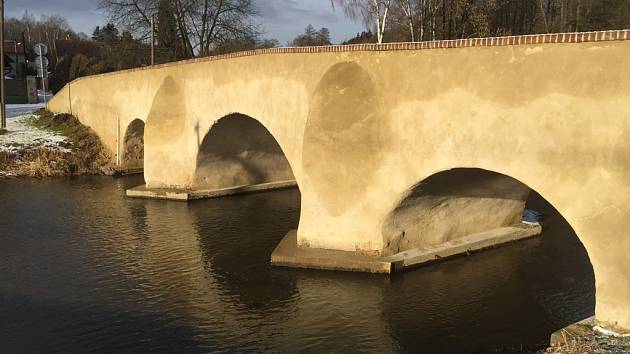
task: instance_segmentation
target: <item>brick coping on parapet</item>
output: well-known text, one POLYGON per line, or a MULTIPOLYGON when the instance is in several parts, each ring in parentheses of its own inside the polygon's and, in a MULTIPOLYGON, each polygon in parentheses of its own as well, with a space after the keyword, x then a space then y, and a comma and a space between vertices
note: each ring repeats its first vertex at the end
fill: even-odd
POLYGON ((630 29, 617 30, 582 32, 525 35, 447 40, 440 40, 417 42, 400 42, 396 43, 337 45, 309 47, 284 47, 252 50, 186 60, 136 68, 78 78, 74 82, 84 79, 146 70, 157 69, 179 65, 198 63, 270 54, 297 54, 320 53, 353 52, 386 51, 412 51, 416 50, 479 47, 564 43, 577 43, 607 41, 621 41, 630 40, 630 29))

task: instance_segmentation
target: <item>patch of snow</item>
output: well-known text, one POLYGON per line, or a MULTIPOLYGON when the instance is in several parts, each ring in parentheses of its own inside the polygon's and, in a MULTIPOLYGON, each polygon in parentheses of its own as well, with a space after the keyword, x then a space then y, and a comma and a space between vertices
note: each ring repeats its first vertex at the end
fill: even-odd
POLYGON ((603 328, 599 326, 595 326, 594 325, 593 330, 607 336, 610 336, 624 338, 630 338, 630 334, 622 334, 609 330, 603 328))
POLYGON ((24 115, 7 121, 7 133, 0 135, 0 151, 11 152, 18 152, 24 148, 35 147, 43 147, 58 150, 64 152, 70 152, 68 139, 65 136, 49 131, 30 126, 26 121, 33 115, 24 115))
POLYGON ((7 118, 14 118, 22 116, 31 114, 41 108, 45 108, 45 104, 41 103, 36 104, 12 104, 6 105, 7 118))

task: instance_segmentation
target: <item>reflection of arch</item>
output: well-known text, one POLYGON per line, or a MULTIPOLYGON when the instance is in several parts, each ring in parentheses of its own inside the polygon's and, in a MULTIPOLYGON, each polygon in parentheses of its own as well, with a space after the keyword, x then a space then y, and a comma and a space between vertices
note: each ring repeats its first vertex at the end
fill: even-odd
POLYGON ((277 276, 277 269, 269 266, 269 255, 288 230, 296 228, 299 220, 301 195, 297 188, 273 193, 254 194, 238 198, 220 198, 202 202, 190 208, 197 232, 204 265, 213 276, 221 294, 246 307, 249 313, 257 313, 262 310, 260 304, 291 306, 296 294, 296 280, 289 276, 277 276), (241 242, 244 235, 253 236, 245 242, 241 242))
POLYGON ((194 187, 200 189, 216 189, 281 181, 286 181, 295 179, 290 165, 278 142, 264 126, 256 120, 247 116, 239 114, 233 114, 220 119, 209 131, 199 147, 195 176, 194 187))
POLYGON ((143 121, 135 118, 129 125, 126 130, 124 137, 123 145, 122 164, 125 169, 142 169, 144 166, 144 135, 145 125, 143 121))

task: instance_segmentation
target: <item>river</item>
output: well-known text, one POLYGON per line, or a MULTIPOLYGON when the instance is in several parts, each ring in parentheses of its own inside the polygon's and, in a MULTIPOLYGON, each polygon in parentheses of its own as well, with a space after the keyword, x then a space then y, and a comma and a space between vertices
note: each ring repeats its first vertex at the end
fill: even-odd
POLYGON ((270 253, 288 230, 298 227, 301 195, 297 189, 186 203, 125 199, 123 189, 142 184, 141 175, 123 178, 85 177, 34 180, 0 180, 0 351, 4 353, 45 352, 166 352, 189 353, 212 352, 378 352, 461 353, 530 352, 547 346, 551 332, 594 314, 594 277, 587 253, 568 225, 537 196, 532 197, 529 205, 547 213, 543 236, 390 276, 270 267, 270 253))

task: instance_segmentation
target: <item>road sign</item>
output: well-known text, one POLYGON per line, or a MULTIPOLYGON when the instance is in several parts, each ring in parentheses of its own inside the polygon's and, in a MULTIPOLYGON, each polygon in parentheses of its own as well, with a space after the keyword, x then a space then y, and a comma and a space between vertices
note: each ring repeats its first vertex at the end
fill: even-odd
POLYGON ((40 78, 44 78, 46 73, 45 71, 40 68, 37 68, 36 73, 37 71, 37 77, 40 78))
POLYGON ((46 76, 48 68, 49 62, 48 58, 45 57, 48 51, 48 47, 43 43, 39 43, 34 46, 34 51, 38 56, 35 61, 36 68, 38 77, 43 78, 46 76))
POLYGON ((38 56, 35 61, 36 68, 38 77, 45 77, 48 69, 49 62, 48 58, 42 56, 38 56))
POLYGON ((49 61, 45 56, 48 52, 48 48, 44 43, 39 43, 34 46, 34 51, 38 56, 36 59, 36 66, 38 77, 42 78, 42 90, 44 94, 44 102, 47 102, 46 82, 45 78, 47 77, 49 61))
POLYGON ((47 57, 39 56, 38 56, 35 62, 38 69, 39 70, 42 68, 47 68, 49 65, 49 60, 47 57))
POLYGON ((34 50, 35 54, 42 56, 44 56, 48 54, 48 48, 45 44, 41 43, 34 45, 34 50))

